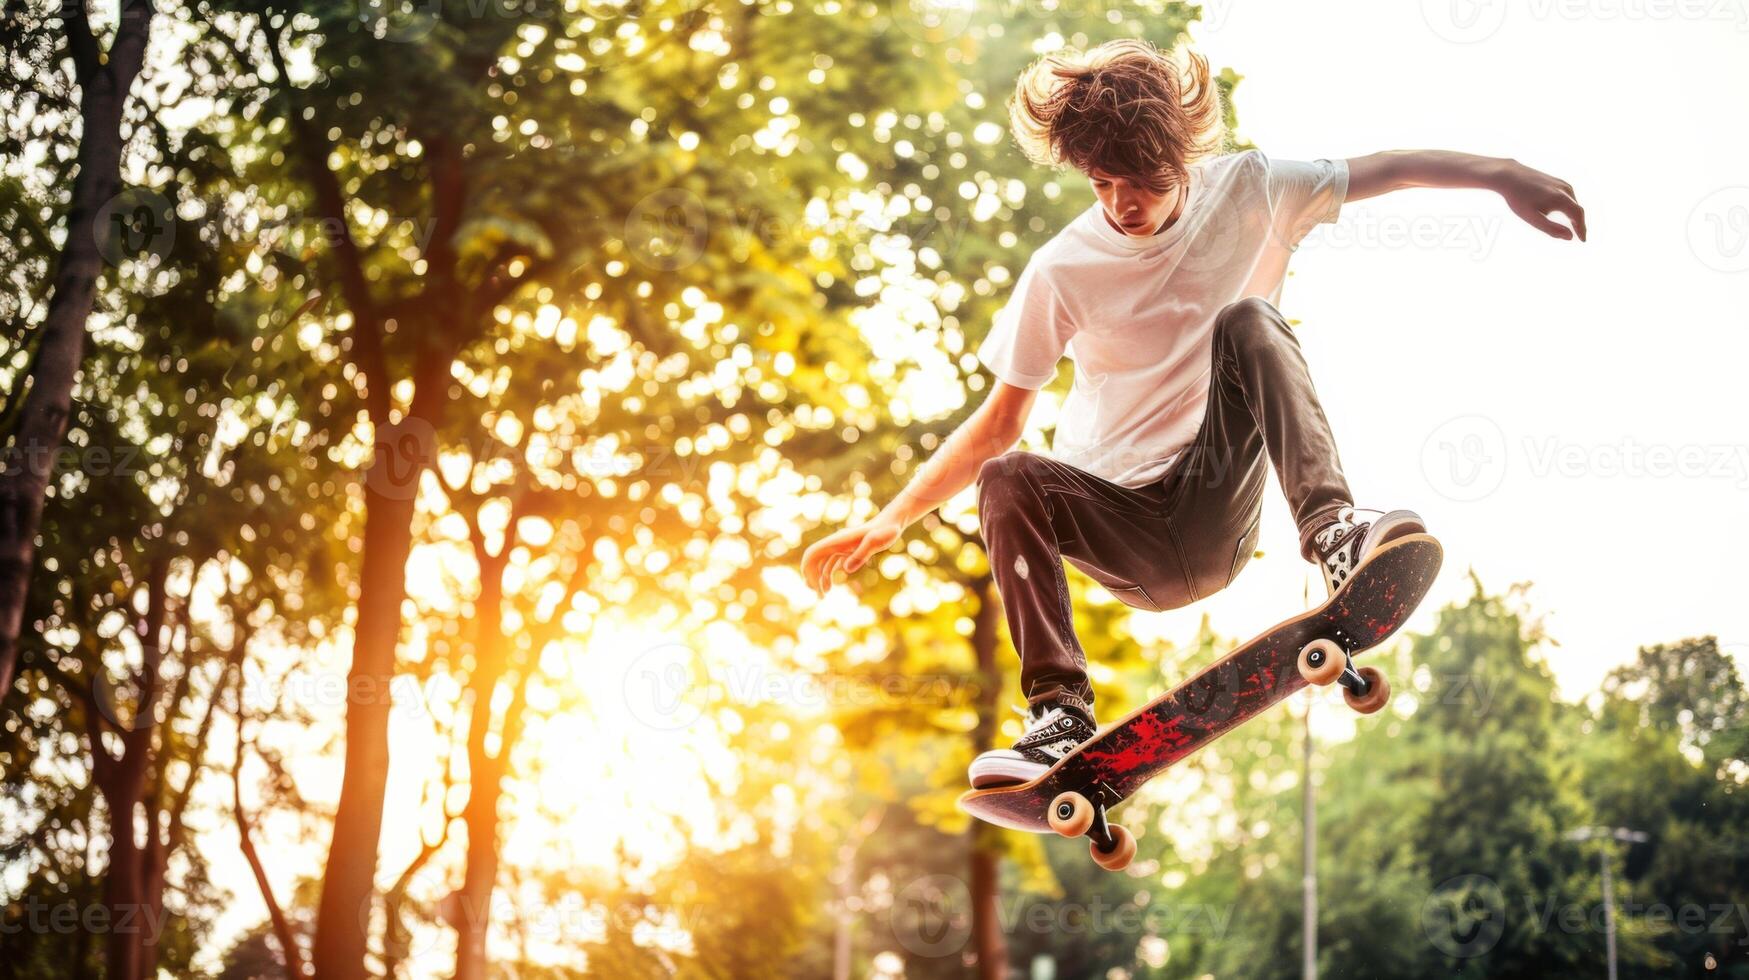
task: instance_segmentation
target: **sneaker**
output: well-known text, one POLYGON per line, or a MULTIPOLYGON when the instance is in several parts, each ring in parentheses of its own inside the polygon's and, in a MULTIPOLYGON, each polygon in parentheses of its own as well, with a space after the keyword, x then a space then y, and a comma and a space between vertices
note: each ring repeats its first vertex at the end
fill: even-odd
POLYGON ((1425 532, 1425 524, 1413 511, 1397 510, 1386 512, 1358 510, 1352 507, 1344 507, 1338 514, 1335 520, 1315 535, 1313 545, 1329 594, 1333 596, 1367 557, 1390 541, 1406 534, 1425 532))
POLYGON ((997 749, 980 754, 969 767, 968 774, 972 788, 1027 782, 1045 773, 1057 762, 1097 732, 1091 714, 1068 698, 1034 704, 1027 713, 1028 724, 1025 732, 1010 749, 997 749))

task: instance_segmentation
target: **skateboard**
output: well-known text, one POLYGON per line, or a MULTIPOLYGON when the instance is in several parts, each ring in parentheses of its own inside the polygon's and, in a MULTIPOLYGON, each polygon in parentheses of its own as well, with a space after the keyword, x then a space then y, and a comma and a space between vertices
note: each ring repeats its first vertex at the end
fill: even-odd
POLYGON ((1268 629, 1170 691, 1101 731, 1030 782, 971 790, 959 797, 959 807, 979 819, 1009 829, 1089 838, 1093 860, 1106 870, 1123 870, 1136 853, 1134 837, 1120 825, 1108 822, 1107 814, 1165 769, 1305 686, 1341 684, 1348 706, 1366 715, 1381 709, 1389 699, 1389 684, 1377 667, 1354 667, 1352 657, 1383 642, 1399 628, 1429 591, 1442 562, 1442 548, 1434 537, 1419 532, 1398 537, 1371 554, 1327 602, 1268 629))

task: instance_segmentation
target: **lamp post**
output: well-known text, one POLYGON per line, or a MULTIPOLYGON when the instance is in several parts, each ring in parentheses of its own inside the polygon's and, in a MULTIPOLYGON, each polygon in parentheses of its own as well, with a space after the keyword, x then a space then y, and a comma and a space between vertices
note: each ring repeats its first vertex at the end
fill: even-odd
POLYGON ((1314 700, 1308 695, 1304 717, 1302 775, 1303 797, 1303 959, 1302 972, 1304 980, 1317 980, 1317 905, 1315 792, 1312 781, 1312 765, 1313 747, 1310 720, 1314 700))
MULTIPOLYGON (((1600 859, 1603 899, 1605 909, 1607 973, 1609 980, 1617 980, 1615 932, 1610 855, 1609 848, 1600 848, 1600 859)), ((1613 840, 1628 843, 1641 843, 1649 840, 1649 834, 1626 828, 1586 827, 1567 832, 1563 835, 1565 839, 1581 842, 1596 838, 1613 840)))
MULTIPOLYGON (((1317 980, 1317 928, 1318 906, 1316 864, 1316 842, 1315 791, 1312 780, 1313 750, 1311 716, 1316 699, 1309 687, 1306 692, 1303 725, 1302 784, 1303 792, 1303 849, 1302 914, 1303 943, 1302 980, 1317 980)), ((1308 608, 1311 585, 1309 577, 1302 580, 1302 602, 1308 608)))

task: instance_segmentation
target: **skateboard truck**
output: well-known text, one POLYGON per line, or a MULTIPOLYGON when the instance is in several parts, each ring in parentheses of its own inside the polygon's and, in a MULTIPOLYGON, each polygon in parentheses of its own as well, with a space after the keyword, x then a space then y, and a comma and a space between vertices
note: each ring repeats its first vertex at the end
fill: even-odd
POLYGON ((1091 840, 1102 851, 1111 852, 1118 842, 1108 822, 1106 804, 1107 799, 1117 800, 1121 798, 1102 783, 1095 786, 1089 796, 1093 805, 1094 816, 1088 835, 1091 840))
POLYGON ((1318 686, 1338 683, 1344 690, 1344 699, 1351 708, 1363 714, 1375 713, 1389 701, 1389 685, 1381 671, 1371 666, 1356 668, 1348 651, 1335 641, 1325 638, 1312 639, 1302 650, 1298 662, 1299 673, 1307 683, 1318 686))
MULTIPOLYGON (((1345 650, 1341 652, 1342 667, 1336 682, 1346 689, 1352 691, 1358 696, 1365 696, 1373 686, 1369 680, 1361 676, 1354 666, 1352 659, 1345 650)), ((1329 653, 1319 644, 1313 644, 1308 647, 1306 662, 1315 671, 1321 669, 1328 660, 1333 659, 1329 653)))
POLYGON ((1104 800, 1109 792, 1100 786, 1091 790, 1092 799, 1081 793, 1072 791, 1059 794, 1052 802, 1046 820, 1058 835, 1069 837, 1088 836, 1091 856, 1096 863, 1107 870, 1121 870, 1129 865, 1136 852, 1135 837, 1123 826, 1108 822, 1104 800))
POLYGON ((1088 834, 1093 843, 1097 845, 1102 851, 1110 851, 1116 846, 1116 840, 1112 834, 1107 820, 1106 807, 1101 803, 1095 803, 1094 808, 1094 819, 1088 834))

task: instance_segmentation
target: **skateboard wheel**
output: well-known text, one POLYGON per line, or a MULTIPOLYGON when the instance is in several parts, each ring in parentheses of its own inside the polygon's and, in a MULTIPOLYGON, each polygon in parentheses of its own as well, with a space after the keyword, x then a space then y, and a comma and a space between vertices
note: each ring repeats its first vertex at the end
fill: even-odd
POLYGON ((1349 707, 1362 714, 1372 714, 1381 709, 1389 700, 1390 692, 1389 684, 1382 672, 1374 667, 1369 666, 1359 668, 1358 673, 1369 685, 1367 693, 1363 695, 1357 695, 1351 690, 1344 688, 1344 698, 1349 707))
POLYGON ((1095 863, 1105 870, 1112 871, 1121 871, 1129 865, 1134 857, 1137 849, 1136 841, 1132 834, 1120 825, 1112 824, 1108 826, 1113 842, 1110 851, 1101 849, 1097 841, 1090 840, 1090 853, 1095 863))
POLYGON ((1086 833, 1093 823, 1094 811, 1092 803, 1079 793, 1069 791, 1059 795, 1052 801, 1047 816, 1048 823, 1055 832, 1064 837, 1078 837, 1086 833))
POLYGON ((1347 663, 1347 653, 1337 644, 1329 639, 1319 638, 1309 643, 1302 649, 1298 661, 1298 670, 1307 683, 1317 686, 1326 686, 1338 679, 1347 663))

